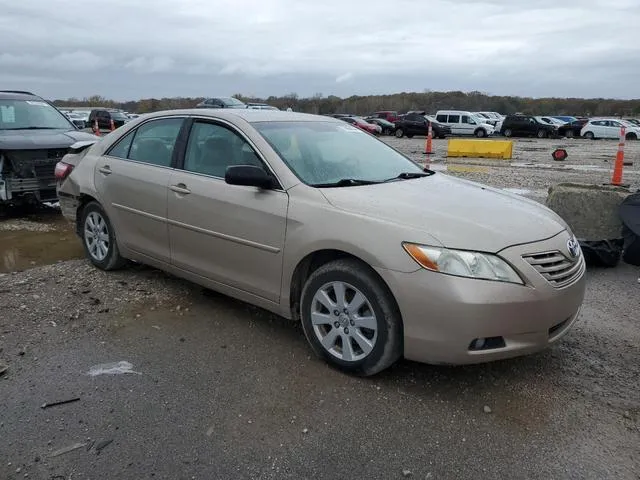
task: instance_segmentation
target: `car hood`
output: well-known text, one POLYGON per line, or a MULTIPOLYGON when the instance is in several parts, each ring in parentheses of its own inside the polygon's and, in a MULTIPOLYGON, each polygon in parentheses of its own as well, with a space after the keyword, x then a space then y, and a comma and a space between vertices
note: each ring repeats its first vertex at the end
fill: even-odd
POLYGON ((87 140, 95 140, 96 136, 92 134, 75 130, 4 130, 0 130, 0 150, 21 150, 38 149, 61 148, 66 148, 78 141, 87 140))
POLYGON ((566 223, 552 211, 538 203, 520 196, 482 185, 440 174, 427 177, 374 185, 339 188, 325 188, 321 190, 329 202, 338 209, 392 223, 408 229, 407 241, 421 242, 419 231, 434 237, 448 248, 474 250, 494 253, 510 246, 537 241, 553 237, 567 228, 566 223))

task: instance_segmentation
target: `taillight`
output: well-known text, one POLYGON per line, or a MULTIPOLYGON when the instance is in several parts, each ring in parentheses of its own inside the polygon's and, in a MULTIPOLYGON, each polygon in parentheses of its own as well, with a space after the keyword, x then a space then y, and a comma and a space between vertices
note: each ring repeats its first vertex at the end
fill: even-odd
POLYGON ((66 163, 61 161, 56 164, 55 169, 55 178, 58 180, 63 180, 70 174, 73 169, 73 165, 66 163))

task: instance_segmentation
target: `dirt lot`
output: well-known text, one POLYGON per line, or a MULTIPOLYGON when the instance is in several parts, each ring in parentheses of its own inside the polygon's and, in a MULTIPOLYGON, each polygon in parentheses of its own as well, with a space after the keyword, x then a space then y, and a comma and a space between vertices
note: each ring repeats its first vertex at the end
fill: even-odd
MULTIPOLYGON (((545 353, 513 360, 460 368, 433 367, 404 361, 371 380, 352 378, 332 370, 312 356, 299 326, 141 265, 113 273, 100 272, 79 259, 80 244, 57 214, 45 210, 26 217, 0 219, 0 287, 0 358, 9 368, 0 378, 0 479, 215 479, 426 478, 640 479, 640 286, 638 269, 623 265, 613 269, 589 269, 586 301, 579 323, 561 343, 545 353), (129 374, 91 376, 99 365, 112 363, 129 374), (75 399, 72 403, 42 408, 45 403, 75 399)), ((542 199, 549 185, 559 181, 607 182, 609 164, 602 156, 615 156, 616 142, 571 141, 567 167, 543 166, 551 163, 550 151, 561 141, 517 141, 516 158, 508 167, 443 162, 444 142, 437 141, 434 168, 542 199)), ((420 160, 424 139, 387 139, 390 143, 420 160)), ((628 156, 635 164, 625 170, 626 179, 638 186, 639 141, 628 156)))

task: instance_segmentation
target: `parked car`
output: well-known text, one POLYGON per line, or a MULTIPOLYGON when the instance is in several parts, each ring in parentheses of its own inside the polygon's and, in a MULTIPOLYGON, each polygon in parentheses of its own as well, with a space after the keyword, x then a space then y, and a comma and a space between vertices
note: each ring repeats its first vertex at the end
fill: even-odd
POLYGON ((624 120, 635 125, 640 126, 640 119, 634 118, 625 118, 624 120))
POLYGON ((499 120, 499 119, 492 117, 485 113, 481 112, 473 112, 474 115, 478 120, 479 118, 480 122, 489 124, 495 127, 499 120))
POLYGON ((626 131, 626 140, 637 140, 640 136, 640 127, 620 119, 610 118, 591 119, 582 129, 580 135, 588 139, 616 139, 620 138, 621 132, 621 127, 625 125, 626 131))
POLYGON ((579 244, 565 222, 545 206, 514 194, 428 170, 382 142, 329 117, 264 110, 193 110, 150 113, 77 153, 66 155, 58 167, 61 212, 77 229, 89 261, 100 270, 123 268, 127 259, 147 264, 300 322, 311 348, 334 367, 359 375, 373 375, 402 357, 415 361, 450 364, 478 363, 532 353, 554 344, 568 332, 576 321, 585 293, 585 263, 579 244))
POLYGON ((382 118, 372 117, 368 117, 364 119, 370 123, 377 125, 381 127, 381 133, 384 135, 391 135, 395 134, 396 128, 395 124, 386 120, 382 118))
POLYGON ((478 119, 472 112, 464 111, 447 111, 441 110, 436 113, 436 121, 451 128, 452 134, 459 135, 474 135, 479 138, 486 137, 493 134, 495 130, 493 126, 478 119))
POLYGON ((0 91, 0 206, 57 201, 55 173, 55 165, 67 152, 70 146, 80 140, 96 139, 94 135, 79 131, 69 118, 64 115, 51 104, 42 98, 27 91, 0 91))
POLYGON ((554 116, 552 117, 561 120, 566 123, 569 123, 574 121, 578 119, 577 118, 573 116, 554 116))
POLYGON ((396 111, 378 111, 373 114, 373 116, 384 119, 392 123, 394 123, 398 118, 398 112, 396 111))
POLYGON ((568 138, 581 137, 581 131, 584 126, 589 120, 581 120, 579 119, 574 121, 558 126, 558 135, 563 136, 568 138))
POLYGON ((84 120, 82 116, 74 112, 64 112, 65 116, 71 120, 74 125, 79 129, 84 129, 86 126, 86 120, 84 120))
POLYGON ((280 110, 276 107, 272 106, 265 103, 247 103, 247 108, 253 109, 274 110, 280 110))
POLYGON ((110 130, 112 120, 114 128, 119 128, 131 120, 121 111, 113 109, 95 109, 90 112, 87 127, 94 129, 97 120, 98 129, 103 130, 110 130))
POLYGON ((490 119, 493 119, 497 122, 503 120, 504 120, 504 116, 501 114, 497 112, 486 111, 482 111, 480 112, 476 112, 490 119))
POLYGON ((534 117, 539 121, 550 124, 551 125, 556 125, 559 127, 568 123, 554 117, 538 116, 534 117))
POLYGON ((419 113, 411 113, 406 115, 395 123, 396 129, 395 134, 397 138, 401 138, 406 135, 409 139, 416 135, 427 135, 429 122, 431 122, 432 128, 432 137, 443 138, 452 133, 451 127, 441 124, 432 117, 426 116, 423 111, 419 113))
POLYGON ((353 116, 342 116, 336 118, 350 124, 354 125, 354 126, 371 134, 377 135, 382 133, 382 128, 379 126, 368 122, 361 117, 353 116))
POLYGON ((501 134, 507 137, 520 136, 535 136, 539 138, 543 138, 557 136, 558 126, 537 119, 536 117, 527 115, 508 115, 503 122, 501 128, 501 134))
POLYGON ((215 97, 213 98, 208 98, 197 104, 195 108, 223 108, 244 109, 248 106, 243 102, 235 98, 231 97, 215 97))

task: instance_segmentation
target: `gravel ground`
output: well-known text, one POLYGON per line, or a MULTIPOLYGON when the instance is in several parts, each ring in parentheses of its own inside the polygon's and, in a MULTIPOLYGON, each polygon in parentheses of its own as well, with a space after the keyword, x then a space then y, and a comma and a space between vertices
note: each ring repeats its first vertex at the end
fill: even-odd
MULTIPOLYGON (((589 269, 586 300, 579 322, 562 342, 541 354, 490 364, 461 367, 436 367, 403 361, 372 379, 353 378, 334 371, 311 355, 300 326, 142 265, 105 274, 82 260, 71 260, 0 275, 0 361, 9 367, 0 377, 0 479, 192 479, 417 478, 640 479, 640 317, 639 269, 623 265, 613 269, 589 269), (137 373, 90 376, 91 367, 114 362, 137 373), (79 398, 76 402, 44 408, 42 404, 79 398)), ((556 142, 518 140, 515 160, 508 167, 450 163, 436 155, 433 167, 543 200, 549 185, 561 181, 607 182, 608 174, 596 154, 615 153, 615 142, 569 141, 577 146, 561 171, 544 167, 556 142)), ((0 222, 0 233, 18 246, 50 234, 77 249, 77 241, 55 219, 10 218, 0 222), (15 237, 22 231, 27 242, 15 237)), ((421 161, 424 139, 390 139, 386 140, 421 161)), ((441 153, 446 143, 436 141, 436 150, 441 153)), ((626 178, 634 179, 637 160, 626 178)))

